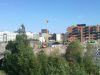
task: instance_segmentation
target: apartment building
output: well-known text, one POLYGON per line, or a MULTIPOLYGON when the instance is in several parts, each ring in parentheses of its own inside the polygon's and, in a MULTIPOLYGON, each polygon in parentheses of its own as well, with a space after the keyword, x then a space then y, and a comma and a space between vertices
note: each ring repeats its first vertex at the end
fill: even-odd
MULTIPOLYGON (((0 42, 7 42, 11 40, 14 41, 16 39, 16 35, 19 33, 15 32, 3 31, 5 32, 0 32, 0 42)), ((33 39, 35 34, 31 32, 26 32, 27 38, 29 39, 33 39)))
POLYGON ((96 40, 100 39, 100 25, 92 25, 86 26, 86 24, 77 24, 76 26, 72 26, 67 28, 68 36, 68 41, 71 42, 77 39, 78 39, 82 42, 80 43, 84 42, 88 40, 96 40))
POLYGON ((0 42, 6 42, 12 40, 12 41, 15 40, 16 36, 18 33, 10 32, 6 31, 4 32, 0 32, 0 42))

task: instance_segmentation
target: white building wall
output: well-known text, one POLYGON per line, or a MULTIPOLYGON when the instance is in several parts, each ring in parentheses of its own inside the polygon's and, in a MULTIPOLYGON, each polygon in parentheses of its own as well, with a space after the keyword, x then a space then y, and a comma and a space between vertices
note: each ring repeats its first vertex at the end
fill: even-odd
POLYGON ((10 32, 0 32, 0 42, 4 42, 12 40, 12 41, 15 40, 16 36, 18 33, 10 32))
POLYGON ((30 32, 26 32, 27 38, 29 39, 33 39, 34 33, 30 32))
POLYGON ((61 42, 62 40, 62 35, 60 34, 56 34, 56 41, 61 42))
MULTIPOLYGON (((4 42, 12 40, 12 41, 16 39, 16 35, 19 33, 11 32, 5 31, 7 32, 0 32, 0 42, 4 42)), ((35 34, 31 32, 26 32, 27 38, 30 39, 39 39, 39 35, 35 34)))
MULTIPOLYGON (((5 31, 7 32, 0 32, 0 42, 4 42, 12 40, 13 42, 16 38, 16 35, 19 33, 11 32, 5 31)), ((32 39, 39 40, 41 42, 45 42, 46 38, 45 40, 46 34, 42 34, 44 35, 40 36, 39 33, 27 32, 26 33, 28 39, 32 39)))
POLYGON ((44 42, 46 41, 44 37, 39 37, 39 41, 43 43, 44 42))
POLYGON ((40 38, 39 33, 34 33, 33 35, 33 39, 39 40, 39 36, 40 38))

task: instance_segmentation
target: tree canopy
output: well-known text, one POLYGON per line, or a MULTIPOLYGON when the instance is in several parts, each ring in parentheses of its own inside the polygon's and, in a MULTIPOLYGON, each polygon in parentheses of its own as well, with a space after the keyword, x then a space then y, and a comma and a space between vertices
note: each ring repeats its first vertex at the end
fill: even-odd
POLYGON ((31 47, 30 46, 29 42, 28 42, 26 34, 20 34, 22 35, 18 35, 17 34, 16 39, 17 40, 8 42, 8 46, 7 44, 6 49, 10 50, 12 52, 10 53, 6 53, 5 56, 3 64, 4 65, 4 69, 8 75, 33 75, 34 73, 33 74, 34 70, 33 72, 34 65, 33 67, 34 63, 34 55, 31 47))
POLYGON ((78 41, 74 41, 70 43, 67 48, 65 56, 68 61, 76 61, 80 62, 81 60, 81 58, 83 54, 83 48, 80 42, 78 41))

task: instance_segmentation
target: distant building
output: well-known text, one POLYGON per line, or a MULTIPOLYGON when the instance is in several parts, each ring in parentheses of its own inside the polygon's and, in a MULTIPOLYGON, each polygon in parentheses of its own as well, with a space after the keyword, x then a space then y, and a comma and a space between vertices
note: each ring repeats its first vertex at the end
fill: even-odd
MULTIPOLYGON (((11 40, 14 41, 16 39, 16 35, 19 33, 15 32, 12 32, 6 31, 4 32, 0 32, 0 42, 7 42, 11 40)), ((30 39, 34 39, 34 33, 30 32, 26 32, 27 38, 30 39)))
POLYGON ((62 34, 56 34, 56 41, 58 42, 62 42, 63 41, 62 36, 62 34))
POLYGON ((56 41, 56 33, 50 34, 51 36, 49 37, 49 41, 50 40, 56 41))
POLYGON ((49 33, 49 30, 45 29, 41 29, 41 33, 49 33))
POLYGON ((32 32, 26 32, 27 38, 28 39, 33 39, 34 37, 34 33, 32 32))
POLYGON ((50 40, 56 41, 59 42, 63 42, 65 34, 57 34, 55 33, 51 35, 50 40))
POLYGON ((33 39, 38 40, 39 40, 40 34, 38 33, 33 33, 33 39))
POLYGON ((46 43, 47 41, 48 43, 49 37, 49 30, 45 29, 41 29, 41 36, 44 37, 46 43))
POLYGON ((68 41, 72 42, 73 41, 77 39, 78 39, 82 42, 89 40, 95 40, 100 39, 100 25, 95 25, 91 26, 90 24, 90 26, 86 26, 86 24, 77 24, 77 26, 72 26, 67 28, 68 36, 68 41))
POLYGON ((6 31, 4 32, 0 32, 0 42, 6 42, 12 40, 12 41, 15 40, 16 36, 18 33, 10 32, 6 31))
POLYGON ((67 43, 68 39, 67 41, 68 36, 67 38, 68 34, 67 32, 63 34, 63 41, 65 42, 66 41, 67 43))
POLYGON ((42 43, 46 41, 44 37, 39 37, 39 41, 42 43))

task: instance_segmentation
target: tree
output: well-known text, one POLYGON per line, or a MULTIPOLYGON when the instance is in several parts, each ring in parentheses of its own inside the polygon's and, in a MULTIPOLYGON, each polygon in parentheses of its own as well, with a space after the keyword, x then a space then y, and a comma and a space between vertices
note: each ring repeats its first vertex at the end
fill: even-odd
POLYGON ((6 45, 6 49, 8 50, 12 50, 14 43, 14 42, 10 40, 10 41, 7 42, 10 43, 6 45))
POLYGON ((65 56, 68 61, 74 61, 81 62, 82 60, 81 61, 83 53, 83 48, 80 42, 78 41, 74 41, 70 43, 67 48, 65 56))
POLYGON ((4 67, 4 69, 8 75, 33 75, 34 73, 34 62, 35 58, 31 47, 30 46, 29 42, 28 42, 26 34, 22 33, 24 34, 21 34, 16 36, 16 40, 14 42, 10 43, 8 43, 7 48, 7 49, 11 49, 11 53, 6 53, 4 59, 3 63, 4 67))
POLYGON ((47 69, 48 61, 48 57, 42 50, 38 55, 37 57, 41 68, 41 72, 40 70, 41 75, 47 75, 47 69))
POLYGON ((87 43, 86 46, 86 51, 84 55, 84 61, 83 59, 84 66, 86 70, 89 74, 93 74, 98 75, 97 72, 98 74, 98 70, 97 63, 95 62, 96 60, 95 59, 95 55, 96 49, 97 49, 95 44, 87 43))
POLYGON ((19 28, 17 32, 20 34, 26 33, 24 24, 22 24, 20 28, 19 28))
POLYGON ((12 53, 12 51, 14 47, 14 41, 10 41, 12 40, 8 41, 8 44, 6 46, 6 50, 10 50, 12 53))
POLYGON ((62 57, 54 57, 50 56, 48 61, 48 65, 46 66, 48 66, 47 70, 47 74, 45 75, 69 75, 69 66, 65 59, 62 57))

